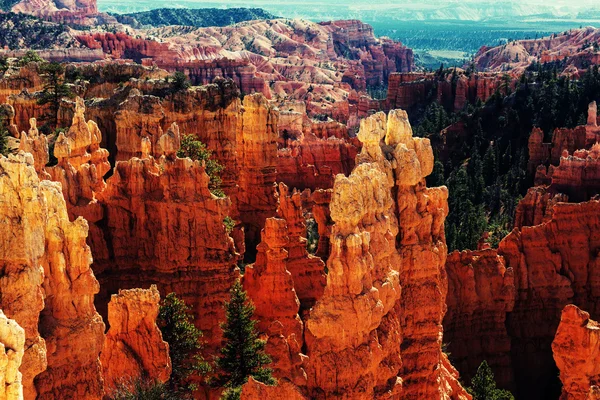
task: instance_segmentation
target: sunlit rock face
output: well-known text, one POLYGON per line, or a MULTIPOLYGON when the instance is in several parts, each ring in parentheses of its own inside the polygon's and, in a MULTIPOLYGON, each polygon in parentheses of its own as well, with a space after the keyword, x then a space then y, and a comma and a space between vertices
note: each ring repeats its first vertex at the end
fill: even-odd
POLYGON ((12 228, 3 231, 10 235, 3 241, 5 253, 0 256, 5 269, 2 309, 24 327, 26 338, 26 348, 21 369, 25 396, 49 399, 64 396, 69 397, 102 398, 103 384, 99 357, 104 341, 104 324, 94 308, 93 299, 99 288, 91 269, 91 252, 86 243, 88 224, 81 217, 71 223, 60 184, 39 180, 32 155, 20 151, 19 155, 0 158, 0 167, 3 171, 1 188, 4 192, 0 215, 12 228))

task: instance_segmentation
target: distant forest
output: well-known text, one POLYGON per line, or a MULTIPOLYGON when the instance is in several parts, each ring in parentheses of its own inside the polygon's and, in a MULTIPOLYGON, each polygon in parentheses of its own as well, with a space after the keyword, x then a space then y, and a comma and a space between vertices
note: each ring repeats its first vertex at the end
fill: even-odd
POLYGON ((157 27, 173 25, 177 25, 198 27, 225 26, 234 24, 245 21, 276 18, 275 16, 259 8, 240 8, 218 9, 214 8, 196 9, 176 9, 162 8, 149 11, 126 14, 113 14, 119 22, 131 25, 135 27, 150 26, 157 27))

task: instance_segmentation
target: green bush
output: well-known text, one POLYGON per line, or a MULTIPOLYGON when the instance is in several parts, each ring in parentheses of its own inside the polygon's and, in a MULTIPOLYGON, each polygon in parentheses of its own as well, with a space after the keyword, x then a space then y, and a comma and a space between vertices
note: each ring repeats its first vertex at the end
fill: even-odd
POLYGON ((180 148, 177 154, 178 157, 183 158, 188 157, 195 161, 200 161, 205 163, 207 173, 210 179, 209 188, 214 195, 218 197, 225 197, 225 194, 220 187, 222 182, 220 175, 224 168, 219 162, 212 157, 212 151, 208 149, 206 145, 199 140, 193 135, 184 135, 182 138, 180 148))

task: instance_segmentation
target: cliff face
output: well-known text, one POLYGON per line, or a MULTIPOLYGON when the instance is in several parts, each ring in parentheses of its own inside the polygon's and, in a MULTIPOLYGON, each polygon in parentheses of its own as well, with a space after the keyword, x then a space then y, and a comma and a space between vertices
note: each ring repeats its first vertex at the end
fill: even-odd
POLYGON ((560 378, 563 385, 560 400, 596 399, 600 391, 597 386, 600 376, 600 371, 598 367, 598 351, 600 347, 600 325, 595 321, 591 320, 589 314, 573 305, 567 305, 562 312, 560 322, 552 346, 555 361, 560 371, 560 378))
POLYGON ((506 266, 513 269, 517 294, 514 309, 508 314, 506 324, 508 333, 512 340, 512 359, 517 387, 520 395, 534 399, 543 397, 546 390, 551 390, 556 375, 550 347, 560 320, 560 313, 565 305, 572 303, 597 315, 598 304, 595 273, 597 261, 597 234, 600 224, 598 220, 600 202, 592 200, 588 202, 575 204, 561 203, 554 205, 552 219, 540 225, 515 230, 502 241, 498 251, 506 261, 506 266))
POLYGON ((263 95, 249 95, 244 98, 243 105, 244 109, 241 135, 236 139, 240 145, 237 155, 240 174, 238 182, 239 188, 237 199, 237 209, 241 220, 245 228, 246 240, 246 253, 251 260, 257 244, 260 240, 259 236, 265 220, 270 217, 274 216, 277 206, 275 196, 274 184, 276 180, 277 150, 278 131, 277 127, 278 119, 278 113, 276 109, 270 106, 263 95))
POLYGON ((110 393, 115 388, 115 384, 125 384, 133 382, 137 379, 147 379, 153 382, 157 381, 166 382, 169 378, 171 371, 171 367, 168 344, 163 341, 161 332, 155 323, 159 312, 160 295, 155 285, 146 290, 139 289, 120 290, 118 294, 112 296, 108 308, 108 321, 111 329, 107 332, 105 346, 101 356, 106 393, 110 393))
POLYGON ((502 45, 494 47, 483 46, 475 56, 474 60, 478 70, 483 71, 503 71, 512 70, 518 73, 523 71, 533 62, 545 63, 565 60, 565 72, 572 70, 576 71, 576 75, 591 65, 597 64, 600 58, 597 52, 591 51, 592 44, 600 39, 600 30, 590 27, 579 29, 574 29, 539 39, 518 40, 502 45))
POLYGON ((428 97, 435 94, 439 103, 454 111, 461 111, 468 102, 475 103, 479 100, 486 102, 501 85, 501 75, 495 74, 475 73, 469 76, 459 71, 456 82, 452 82, 452 74, 445 77, 440 77, 436 74, 430 73, 409 72, 407 73, 394 73, 389 76, 389 82, 386 106, 388 110, 397 108, 410 109, 424 103, 428 97))
POLYGON ((35 396, 36 390, 40 399, 62 396, 96 399, 101 398, 103 386, 100 365, 98 357, 103 345, 104 324, 93 306, 93 296, 98 290, 98 284, 90 268, 91 256, 90 249, 85 243, 88 230, 88 223, 81 218, 70 223, 60 185, 46 181, 40 181, 35 171, 33 157, 25 153, 0 159, 4 180, 2 187, 7 191, 4 198, 8 200, 2 209, 2 215, 11 226, 10 237, 5 239, 7 253, 1 257, 5 266, 6 286, 3 290, 3 310, 23 325, 26 333, 26 352, 23 359, 24 390, 25 396, 35 396))
POLYGON ((0 158, 0 167, 3 172, 1 185, 3 202, 1 203, 0 216, 6 228, 1 230, 3 247, 0 256, 0 262, 2 266, 2 277, 0 284, 2 295, 0 307, 8 317, 15 320, 25 330, 25 351, 21 368, 23 389, 26 396, 35 398, 36 392, 33 382, 34 377, 47 368, 46 345, 39 332, 39 315, 44 306, 42 285, 44 280, 44 272, 41 261, 44 256, 46 240, 45 235, 45 225, 48 218, 43 214, 47 206, 36 172, 33 167, 33 159, 21 153, 18 157, 0 158))
POLYGON ((311 310, 306 322, 308 392, 310 396, 362 399, 401 395, 405 398, 470 398, 455 380, 455 372, 441 353, 441 320, 444 313, 445 288, 443 223, 447 210, 445 188, 426 189, 422 179, 431 172, 433 159, 428 140, 413 138, 405 113, 393 111, 388 119, 382 112, 362 121, 359 138, 363 144, 362 152, 357 158, 357 166, 348 178, 337 175, 330 206, 333 223, 327 281, 323 296, 311 310), (387 145, 381 148, 380 142, 385 136, 387 145))
POLYGON ((447 345, 453 361, 461 373, 461 378, 466 382, 470 381, 482 361, 486 360, 493 371, 498 385, 503 388, 513 388, 514 380, 511 357, 511 341, 505 326, 507 313, 513 311, 516 293, 512 268, 506 268, 504 258, 498 255, 496 250, 454 252, 449 255, 446 264, 446 270, 448 277, 448 293, 446 302, 448 310, 444 318, 444 341, 447 345))
POLYGON ((105 311, 110 294, 122 289, 156 284, 162 293, 175 292, 191 306, 198 326, 203 330, 210 351, 214 351, 220 340, 220 330, 218 323, 223 317, 222 302, 226 300, 228 291, 238 273, 234 271, 237 258, 233 243, 227 232, 223 222, 230 209, 230 199, 213 197, 208 188, 209 179, 201 165, 188 159, 177 159, 173 151, 155 160, 150 154, 151 145, 147 139, 141 159, 137 158, 117 163, 113 175, 107 181, 106 189, 98 196, 106 211, 102 240, 92 243, 95 270, 101 283, 101 294, 97 300, 99 309, 105 311))
POLYGON ((269 87, 265 82, 290 81, 332 85, 343 81, 345 77, 354 77, 348 81, 356 90, 365 90, 367 84, 375 86, 387 82, 387 76, 393 72, 409 72, 415 67, 412 51, 398 42, 375 38, 371 27, 358 21, 337 21, 319 24, 301 20, 278 19, 251 21, 231 26, 190 29, 174 26, 155 29, 141 32, 139 39, 122 33, 99 33, 78 36, 78 40, 83 46, 93 49, 101 48, 110 57, 132 59, 149 65, 153 63, 170 71, 179 70, 189 75, 194 83, 209 83, 217 76, 233 78, 245 94, 257 92, 270 97, 269 87), (350 69, 354 74, 345 74, 350 69))
POLYGON ((23 400, 23 387, 21 382, 22 376, 21 372, 19 371, 24 353, 25 339, 25 331, 15 321, 7 318, 0 309, 0 382, 3 382, 0 386, 0 397, 7 400, 23 400))

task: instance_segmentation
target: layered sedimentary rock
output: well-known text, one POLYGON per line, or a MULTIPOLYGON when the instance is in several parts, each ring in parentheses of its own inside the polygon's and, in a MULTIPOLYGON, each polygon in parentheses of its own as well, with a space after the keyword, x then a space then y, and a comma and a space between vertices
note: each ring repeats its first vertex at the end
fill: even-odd
POLYGON ((37 122, 35 118, 31 118, 30 121, 30 128, 28 133, 23 132, 21 133, 19 150, 32 154, 34 158, 34 167, 39 176, 43 177, 47 176, 45 169, 47 163, 48 165, 49 157, 48 139, 46 135, 40 134, 37 128, 37 122))
POLYGON ((473 58, 478 71, 495 71, 500 72, 511 71, 517 74, 523 71, 533 62, 538 62, 542 63, 558 61, 564 61, 564 70, 558 73, 567 73, 577 76, 590 65, 597 64, 600 60, 599 54, 592 50, 592 46, 600 37, 600 30, 590 27, 579 29, 573 29, 546 37, 537 39, 518 40, 494 47, 483 46, 473 58), (576 72, 568 72, 573 70, 576 72))
POLYGON ((550 166, 548 170, 548 177, 552 179, 550 189, 567 195, 571 201, 585 201, 600 193, 600 144, 596 144, 589 150, 580 150, 576 151, 570 155, 565 151, 560 159, 560 164, 556 167, 550 166))
POLYGON ((60 133, 56 139, 54 147, 54 155, 58 161, 57 166, 47 168, 46 170, 54 181, 60 182, 63 189, 63 193, 72 219, 82 215, 89 223, 97 223, 103 216, 103 212, 96 198, 96 194, 104 191, 105 183, 103 178, 111 168, 108 159, 109 154, 107 150, 99 147, 102 141, 102 134, 95 121, 85 121, 85 106, 82 98, 76 98, 75 111, 70 128, 66 133, 60 133))
POLYGON ((486 360, 492 369, 499 387, 511 388, 514 381, 511 358, 511 343, 505 325, 507 313, 513 310, 516 293, 512 268, 506 268, 503 257, 499 256, 495 250, 453 252, 449 255, 446 264, 446 270, 448 277, 448 293, 446 302, 448 309, 444 319, 444 341, 455 365, 461 372, 461 378, 466 382, 470 381, 482 361, 486 360))
POLYGON ((445 367, 444 357, 441 352, 442 322, 446 307, 447 280, 444 267, 447 254, 444 232, 444 222, 448 212, 448 193, 446 188, 426 188, 424 179, 433 171, 433 153, 428 139, 412 138, 412 130, 405 111, 396 110, 391 112, 387 124, 386 144, 393 147, 395 185, 397 189, 398 218, 400 230, 398 240, 398 249, 402 262, 400 281, 402 288, 402 300, 400 304, 403 339, 401 347, 405 398, 436 398, 445 394, 439 389, 440 380, 452 388, 444 395, 456 398, 469 397, 455 381, 455 372, 445 367))
POLYGON ((254 378, 250 377, 247 383, 243 385, 242 389, 241 398, 243 400, 267 399, 272 400, 306 400, 306 397, 293 385, 288 382, 284 381, 279 382, 277 386, 268 386, 255 380, 254 378))
POLYGON ((337 175, 331 202, 331 217, 334 222, 331 234, 331 253, 327 263, 328 273, 324 294, 311 310, 306 321, 308 391, 309 397, 366 399, 395 397, 410 398, 470 398, 456 380, 456 372, 441 353, 441 323, 445 308, 446 281, 443 267, 446 255, 443 233, 443 224, 447 211, 447 192, 444 188, 426 189, 423 179, 433 169, 433 155, 428 139, 414 139, 405 112, 391 112, 389 119, 382 112, 362 121, 359 138, 363 144, 362 152, 357 158, 358 165, 348 177, 337 175), (380 143, 385 136, 386 146, 380 143))
POLYGON ((73 397, 99 399, 102 393, 102 375, 98 357, 103 345, 104 324, 93 306, 93 298, 98 289, 98 284, 90 268, 91 254, 86 242, 88 223, 81 218, 70 223, 60 185, 46 181, 40 181, 35 171, 33 157, 25 152, 18 155, 0 159, 4 180, 2 187, 7 191, 2 214, 12 227, 8 230, 10 237, 5 239, 7 254, 2 256, 6 275, 4 281, 7 286, 3 291, 2 308, 22 325, 26 333, 26 349, 22 369, 26 396, 35 396, 36 389, 39 398, 73 397), (35 376, 35 389, 31 383, 35 376))
POLYGON ((141 157, 117 163, 113 175, 107 181, 107 186, 99 197, 107 213, 103 221, 103 240, 92 244, 94 256, 94 268, 101 282, 102 293, 97 299, 99 310, 105 312, 109 297, 120 289, 132 288, 156 284, 162 294, 174 292, 191 306, 198 326, 204 333, 209 351, 216 350, 221 334, 219 323, 224 317, 222 305, 227 298, 229 289, 239 273, 234 270, 237 257, 233 242, 226 230, 223 220, 228 216, 231 203, 228 198, 218 198, 212 195, 208 188, 209 178, 201 164, 188 159, 179 159, 173 151, 155 160, 151 155, 151 142, 146 140, 141 157))
POLYGON ((309 189, 313 190, 333 188, 334 177, 338 174, 348 175, 354 166, 354 160, 359 150, 356 145, 349 140, 334 138, 321 139, 311 133, 298 141, 291 142, 289 146, 278 151, 277 170, 277 180, 283 182, 290 187, 296 188, 300 190, 309 189))
POLYGON ((551 220, 553 215, 554 206, 560 202, 568 202, 568 196, 561 193, 554 193, 554 191, 544 186, 536 186, 529 189, 527 193, 517 206, 515 214, 514 226, 520 229, 524 226, 535 226, 551 220))
POLYGON ((288 187, 280 182, 278 196, 279 205, 276 216, 286 221, 288 241, 286 247, 288 254, 286 268, 292 275, 296 289, 297 295, 300 301, 302 309, 310 309, 322 295, 326 282, 326 277, 324 273, 325 265, 321 258, 310 255, 307 250, 307 232, 301 193, 295 190, 290 193, 288 187))
POLYGON ((598 384, 600 380, 599 356, 600 344, 600 324, 590 319, 590 314, 572 305, 567 305, 562 312, 560 322, 552 346, 553 355, 560 372, 560 377, 562 384, 562 393, 560 398, 564 400, 593 399, 598 392, 598 388, 593 386, 598 384))
POLYGON ((44 306, 42 286, 44 279, 44 272, 41 262, 45 254, 46 237, 45 232, 48 217, 44 214, 47 209, 46 200, 35 170, 32 156, 21 153, 18 157, 0 158, 2 199, 0 211, 0 217, 3 223, 0 257, 1 270, 0 289, 2 296, 0 300, 0 307, 8 317, 15 320, 25 331, 25 351, 20 371, 23 375, 22 381, 25 395, 29 398, 35 398, 36 392, 33 382, 34 377, 46 369, 46 345, 38 330, 40 313, 44 306))
POLYGON ((169 378, 171 371, 171 367, 168 344, 163 340, 161 332, 156 324, 159 308, 160 295, 155 285, 146 290, 140 289, 120 290, 118 294, 113 295, 108 306, 108 321, 110 328, 107 333, 105 346, 101 356, 106 393, 110 393, 119 384, 129 384, 141 379, 157 382, 166 382, 169 378))
POLYGON ((400 108, 409 110, 435 95, 439 103, 452 110, 461 111, 468 102, 475 103, 479 100, 486 102, 496 90, 500 89, 501 83, 500 75, 494 74, 475 73, 468 76, 458 70, 456 78, 451 73, 444 77, 431 73, 412 72, 406 73, 395 73, 390 75, 386 103, 386 109, 400 108))
POLYGON ((249 95, 244 98, 243 105, 244 109, 242 129, 237 140, 239 147, 237 151, 239 171, 237 205, 240 219, 245 226, 247 255, 252 259, 255 248, 259 241, 260 232, 266 219, 275 215, 277 206, 274 185, 276 177, 278 128, 277 130, 278 111, 269 105, 265 97, 261 95, 249 95))
POLYGON ((356 20, 331 22, 318 24, 304 20, 270 20, 251 21, 231 26, 192 29, 175 26, 149 30, 135 38, 126 34, 97 33, 90 35, 82 35, 77 38, 83 46, 94 49, 100 48, 114 58, 129 58, 149 64, 153 63, 170 71, 179 70, 189 75, 196 84, 210 83, 216 76, 233 78, 239 85, 245 94, 261 93, 270 98, 269 86, 264 82, 292 81, 331 85, 342 82, 345 77, 358 77, 348 80, 358 90, 365 90, 367 84, 377 86, 387 82, 387 76, 393 72, 409 72, 415 67, 412 50, 395 41, 375 38, 372 27, 356 20))
POLYGON ((513 268, 515 287, 517 292, 515 305, 512 312, 508 313, 506 324, 508 333, 512 340, 511 346, 512 362, 517 390, 517 395, 535 399, 553 395, 556 373, 550 346, 560 320, 560 314, 564 306, 571 303, 590 311, 592 315, 598 315, 597 265, 599 261, 597 249, 600 244, 597 233, 600 228, 600 202, 593 200, 585 203, 558 203, 554 205, 552 219, 539 225, 530 227, 524 226, 508 235, 500 244, 498 252, 505 259, 507 268, 513 268))
POLYGON ((25 331, 15 321, 7 318, 0 309, 0 398, 8 400, 23 400, 22 373, 19 371, 24 353, 25 339, 25 331))
POLYGON ((301 305, 294 288, 294 281, 291 273, 286 269, 289 253, 286 248, 289 244, 286 221, 278 218, 268 218, 262 233, 262 240, 258 247, 257 259, 255 263, 247 267, 243 280, 244 287, 256 307, 255 315, 259 322, 258 326, 259 330, 268 336, 266 350, 273 360, 272 367, 276 378, 282 378, 289 379, 297 385, 302 386, 306 385, 306 374, 302 368, 303 358, 300 353, 303 345, 303 334, 304 326, 298 314, 301 305))

